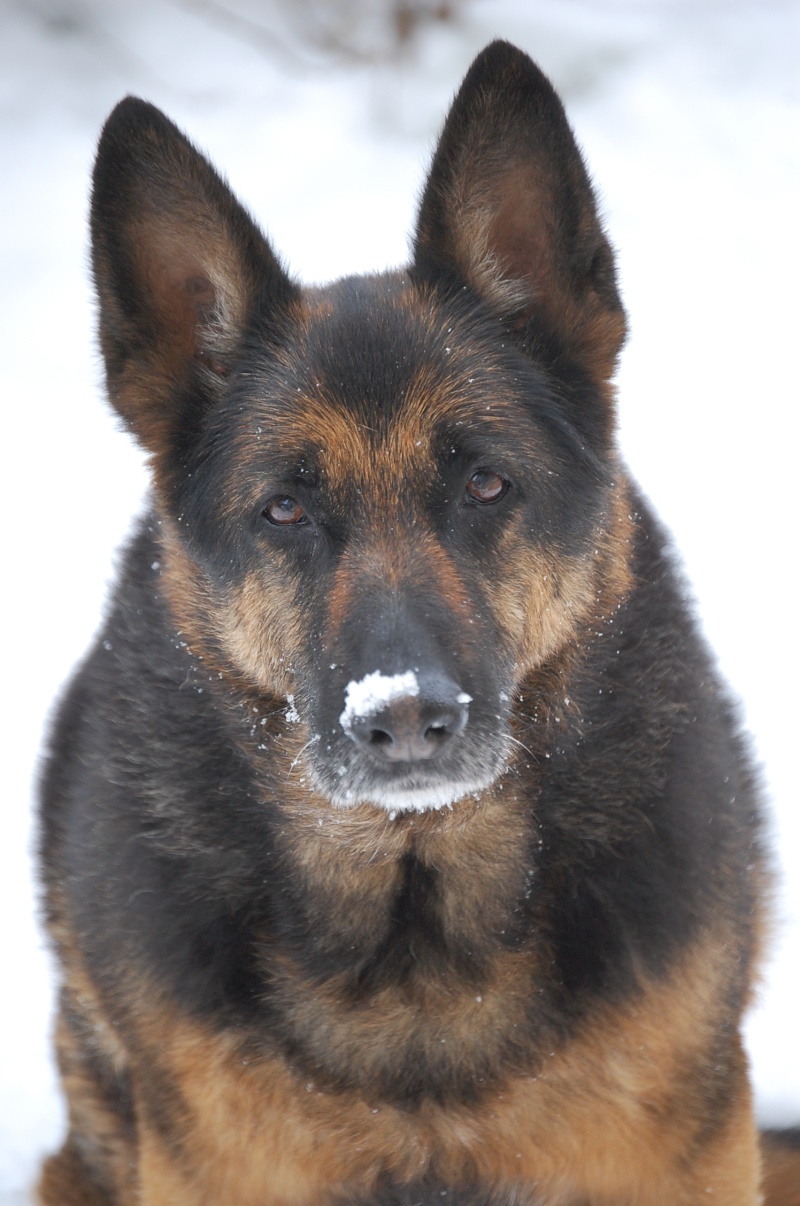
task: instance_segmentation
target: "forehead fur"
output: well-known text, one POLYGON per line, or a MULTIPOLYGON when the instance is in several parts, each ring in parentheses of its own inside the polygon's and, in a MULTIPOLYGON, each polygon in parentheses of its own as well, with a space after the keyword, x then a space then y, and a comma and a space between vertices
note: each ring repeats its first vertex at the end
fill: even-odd
POLYGON ((257 355, 245 382, 246 400, 238 399, 247 458, 270 459, 277 470, 293 471, 305 460, 331 480, 349 481, 385 470, 407 477, 431 461, 445 435, 464 452, 464 444, 484 437, 516 449, 527 428, 534 442, 536 424, 525 422, 526 402, 550 396, 545 376, 499 339, 496 321, 457 300, 445 300, 399 273, 382 276, 346 279, 324 289, 309 292, 295 308, 293 333, 281 352, 257 355))

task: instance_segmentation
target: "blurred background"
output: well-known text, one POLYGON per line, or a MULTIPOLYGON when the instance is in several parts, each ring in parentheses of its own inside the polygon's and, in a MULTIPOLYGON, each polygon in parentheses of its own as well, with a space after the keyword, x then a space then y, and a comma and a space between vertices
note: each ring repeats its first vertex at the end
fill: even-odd
POLYGON ((707 633, 742 704, 764 773, 778 867, 773 951, 747 1031, 761 1119, 767 1123, 800 1123, 800 825, 796 781, 798 651, 797 504, 798 385, 797 381, 800 178, 800 5, 794 0, 195 0, 0 0, 0 200, 3 549, 7 684, 4 727, 7 800, 0 813, 0 1206, 23 1203, 40 1154, 57 1143, 64 1120, 48 1052, 53 980, 34 915, 31 794, 40 744, 51 702, 97 626, 116 553, 145 490, 144 459, 116 426, 103 400, 87 265, 86 214, 89 175, 99 127, 117 100, 130 91, 157 103, 211 155, 297 275, 309 282, 403 263, 423 177, 446 106, 475 53, 494 36, 510 38, 537 59, 559 88, 599 189, 609 232, 617 248, 632 332, 619 375, 620 442, 632 469, 677 537, 707 633))

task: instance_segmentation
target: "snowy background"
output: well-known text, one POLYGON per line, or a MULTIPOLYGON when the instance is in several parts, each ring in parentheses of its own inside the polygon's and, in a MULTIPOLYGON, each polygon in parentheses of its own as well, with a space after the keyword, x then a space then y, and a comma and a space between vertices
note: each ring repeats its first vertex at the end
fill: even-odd
POLYGON ((31 784, 48 707, 98 623, 113 560, 144 489, 143 459, 116 427, 101 398, 88 275, 85 221, 90 164, 101 123, 118 98, 131 90, 157 103, 211 154, 299 275, 309 281, 403 262, 420 185, 446 105, 474 54, 494 36, 507 36, 532 54, 559 86, 600 189, 610 234, 620 251, 621 279, 633 330, 620 375, 621 443, 635 473, 677 536, 711 641, 744 706, 765 771, 781 873, 775 953, 747 1031, 761 1116, 766 1122, 800 1122, 800 811, 797 806, 795 690, 799 679, 797 576, 797 418, 800 5, 792 0, 453 0, 428 20, 418 14, 438 5, 406 2, 399 42, 386 0, 0 0, 0 83, 2 314, 3 532, 7 801, 0 815, 2 938, 0 1006, 0 1204, 22 1203, 38 1157, 58 1140, 63 1117, 47 1049, 53 981, 35 922, 31 867, 31 784))

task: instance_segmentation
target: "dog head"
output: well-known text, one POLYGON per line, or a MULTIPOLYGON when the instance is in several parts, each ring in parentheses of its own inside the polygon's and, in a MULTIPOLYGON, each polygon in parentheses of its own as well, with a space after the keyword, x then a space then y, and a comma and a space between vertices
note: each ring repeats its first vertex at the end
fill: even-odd
POLYGON ((165 593, 190 646, 214 663, 228 688, 280 704, 301 727, 312 789, 336 804, 369 802, 391 811, 432 809, 486 789, 513 758, 512 716, 521 683, 577 645, 588 618, 620 597, 626 582, 624 538, 613 518, 620 510, 609 384, 625 329, 610 248, 599 223, 588 177, 557 95, 527 55, 495 42, 473 64, 447 118, 421 203, 411 263, 406 270, 303 291, 282 268, 269 244, 208 163, 156 108, 131 98, 118 105, 103 131, 95 170, 92 215, 94 273, 100 302, 100 331, 111 401, 152 457, 156 506, 164 543, 165 593))

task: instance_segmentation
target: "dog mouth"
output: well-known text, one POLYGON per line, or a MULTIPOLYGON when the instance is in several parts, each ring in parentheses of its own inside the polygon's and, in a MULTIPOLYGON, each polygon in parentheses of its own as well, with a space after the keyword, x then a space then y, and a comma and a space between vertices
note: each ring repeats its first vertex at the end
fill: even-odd
POLYGON ((470 772, 467 768, 459 768, 458 773, 449 774, 442 768, 434 772, 421 771, 399 765, 392 777, 378 775, 372 767, 358 765, 354 760, 342 764, 333 772, 312 762, 311 775, 315 788, 336 807, 349 808, 364 803, 371 804, 393 815, 401 813, 435 811, 450 807, 466 797, 476 796, 491 786, 508 765, 505 758, 492 758, 492 764, 470 772))

